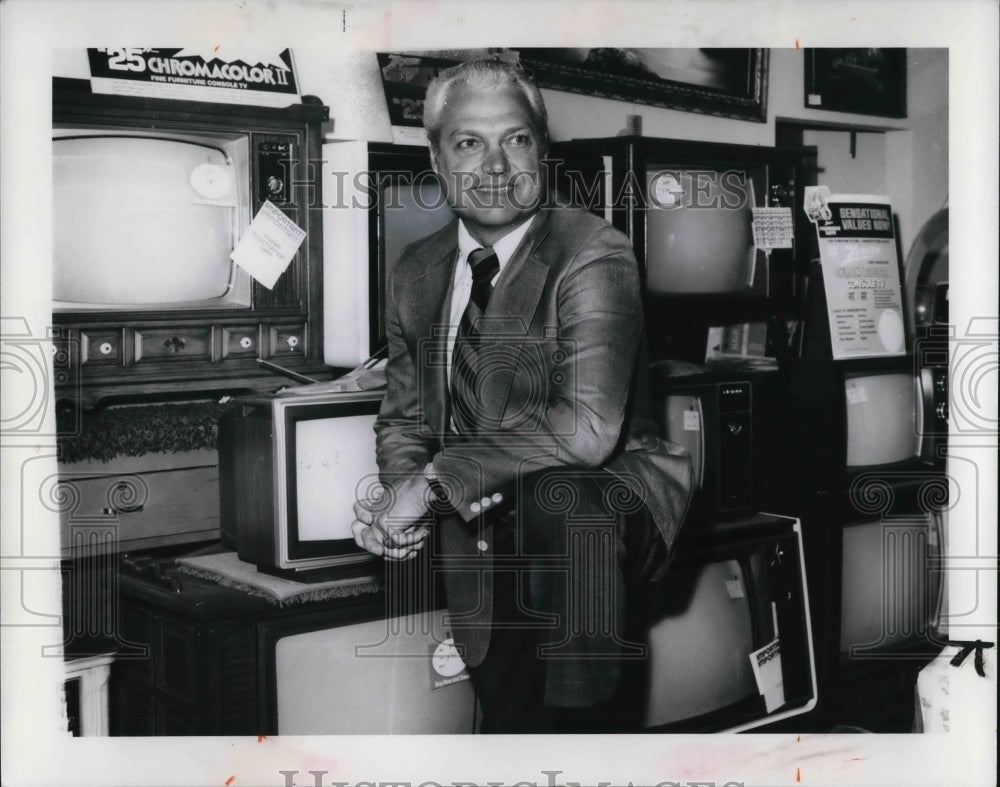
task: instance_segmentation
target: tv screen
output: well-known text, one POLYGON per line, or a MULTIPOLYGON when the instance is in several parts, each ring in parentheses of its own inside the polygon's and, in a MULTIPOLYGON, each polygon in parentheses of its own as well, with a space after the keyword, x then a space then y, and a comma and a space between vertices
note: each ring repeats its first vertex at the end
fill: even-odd
POLYGON ((168 308, 249 304, 249 278, 235 267, 229 256, 247 222, 248 188, 247 141, 240 137, 213 138, 192 136, 184 138, 95 134, 55 136, 53 142, 53 296, 56 308, 168 308))
POLYGON ((714 294, 747 292, 754 285, 756 250, 753 238, 751 209, 754 205, 753 181, 746 172, 732 170, 682 169, 656 169, 647 172, 648 209, 646 213, 646 280, 648 292, 655 294, 714 294))
POLYGON ((848 468, 885 465, 912 459, 920 453, 919 435, 917 381, 912 373, 894 372, 890 373, 859 373, 846 375, 844 383, 847 433, 846 464, 848 468))
POLYGON ((748 578, 738 561, 732 560, 685 569, 672 570, 669 582, 677 591, 678 609, 670 611, 650 629, 649 644, 652 653, 650 694, 646 722, 651 726, 672 723, 713 712, 758 694, 749 655, 755 650, 754 624, 747 583, 748 578))
POLYGON ((429 235, 444 227, 454 218, 454 214, 444 195, 440 182, 433 176, 427 175, 410 182, 392 181, 382 186, 379 193, 380 245, 379 253, 384 262, 384 276, 387 281, 404 248, 411 243, 429 235))
POLYGON ((683 533, 671 571, 649 591, 648 680, 645 690, 645 728, 673 732, 740 731, 809 711, 816 703, 816 677, 800 528, 797 520, 760 514, 739 520, 714 523, 683 533))
POLYGON ((374 425, 382 397, 382 391, 310 394, 306 387, 299 392, 242 398, 219 421, 219 449, 221 525, 223 543, 235 547, 240 559, 257 565, 258 569, 302 580, 327 577, 303 572, 370 571, 371 556, 355 544, 351 530, 354 501, 377 483, 374 425))
POLYGON ((906 646, 931 641, 937 620, 943 584, 940 563, 942 538, 940 514, 903 519, 853 522, 842 528, 843 545, 840 624, 840 652, 844 657, 885 656, 903 652, 906 646))
POLYGON ((375 414, 363 414, 338 417, 292 417, 290 422, 295 434, 288 436, 288 457, 294 456, 294 467, 288 467, 289 477, 294 479, 294 498, 289 501, 289 517, 301 543, 335 539, 352 539, 351 524, 353 507, 359 488, 377 478, 378 468, 375 459, 373 441, 375 414))
POLYGON ((685 448, 692 458, 694 491, 698 492, 702 489, 705 451, 704 414, 701 403, 701 398, 696 394, 674 394, 664 396, 662 403, 662 434, 668 440, 685 448))
POLYGON ((445 628, 445 609, 432 612, 363 622, 286 636, 278 640, 275 649, 275 671, 278 731, 281 735, 310 734, 468 734, 474 732, 476 701, 468 673, 445 628))

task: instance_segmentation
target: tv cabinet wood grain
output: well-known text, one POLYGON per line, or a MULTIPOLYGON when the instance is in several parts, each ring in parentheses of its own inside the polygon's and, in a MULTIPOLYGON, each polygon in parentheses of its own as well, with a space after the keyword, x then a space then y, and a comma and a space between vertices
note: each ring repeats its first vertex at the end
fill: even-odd
POLYGON ((148 576, 122 575, 120 582, 120 636, 127 644, 111 669, 110 731, 117 736, 188 735, 272 735, 278 733, 274 671, 275 630, 282 636, 378 618, 386 612, 385 595, 380 592, 330 600, 279 605, 270 600, 173 570, 168 564, 162 574, 176 580, 180 586, 148 576))

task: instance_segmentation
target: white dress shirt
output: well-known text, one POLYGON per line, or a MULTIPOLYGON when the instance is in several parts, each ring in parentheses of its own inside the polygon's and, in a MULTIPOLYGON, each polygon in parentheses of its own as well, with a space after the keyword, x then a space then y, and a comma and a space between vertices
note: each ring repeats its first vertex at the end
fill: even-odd
MULTIPOLYGON (((467 263, 469 254, 483 246, 472 237, 460 218, 458 225, 458 259, 452 284, 447 341, 447 367, 448 381, 450 386, 453 351, 460 322, 470 299, 473 279, 470 267, 467 263)), ((495 286, 503 271, 530 227, 534 214, 491 246, 498 258, 499 270, 490 283, 495 286)))

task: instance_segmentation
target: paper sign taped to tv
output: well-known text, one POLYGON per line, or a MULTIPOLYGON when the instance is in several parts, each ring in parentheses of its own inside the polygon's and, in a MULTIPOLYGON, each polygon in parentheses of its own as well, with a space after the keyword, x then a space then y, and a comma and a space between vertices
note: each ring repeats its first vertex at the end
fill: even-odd
POLYGON ((269 201, 265 201, 231 255, 231 259, 265 287, 271 289, 292 260, 307 233, 269 201))
POLYGON ((781 663, 780 640, 776 638, 765 646, 749 655, 753 672, 755 677, 759 693, 763 695, 767 714, 772 712, 783 705, 785 701, 781 663))

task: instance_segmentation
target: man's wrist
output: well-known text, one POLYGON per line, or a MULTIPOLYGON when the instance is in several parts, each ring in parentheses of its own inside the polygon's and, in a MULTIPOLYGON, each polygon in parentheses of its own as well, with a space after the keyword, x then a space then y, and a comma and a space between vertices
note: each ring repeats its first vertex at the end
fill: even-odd
POLYGON ((427 463, 423 469, 423 476, 429 487, 431 494, 431 509, 438 514, 446 514, 455 511, 454 507, 450 502, 446 490, 439 480, 437 473, 432 461, 427 463))

